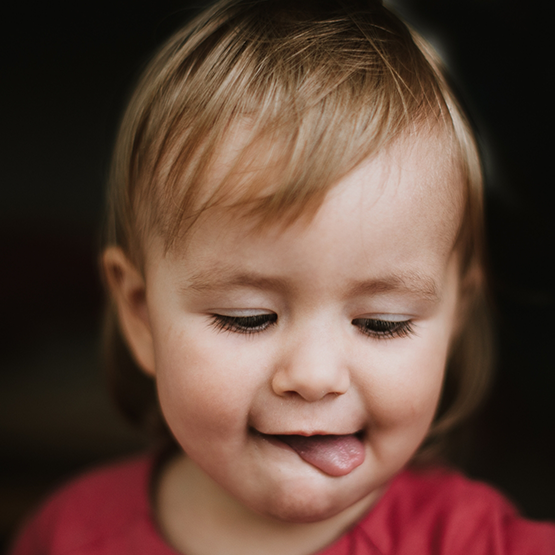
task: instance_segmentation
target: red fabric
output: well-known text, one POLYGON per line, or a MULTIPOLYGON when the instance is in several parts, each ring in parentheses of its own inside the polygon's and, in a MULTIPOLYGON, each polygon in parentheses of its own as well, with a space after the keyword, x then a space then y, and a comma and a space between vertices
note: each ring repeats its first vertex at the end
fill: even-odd
MULTIPOLYGON (((555 555, 555 524, 531 522, 520 518, 509 503, 489 486, 468 480, 456 472, 438 469, 420 472, 405 471, 395 478, 385 494, 372 510, 349 532, 319 555, 555 555)), ((158 533, 150 508, 148 492, 153 463, 153 458, 145 457, 95 471, 75 481, 56 494, 31 521, 15 545, 12 555, 176 555, 158 533)))

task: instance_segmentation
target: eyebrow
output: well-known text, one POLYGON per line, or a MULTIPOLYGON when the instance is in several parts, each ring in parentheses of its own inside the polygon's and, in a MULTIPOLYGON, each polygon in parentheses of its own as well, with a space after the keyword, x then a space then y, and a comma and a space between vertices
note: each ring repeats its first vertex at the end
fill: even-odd
POLYGON ((231 268, 224 268, 218 267, 207 271, 197 272, 187 279, 183 289, 192 289, 200 293, 208 291, 218 291, 232 288, 249 287, 262 290, 273 290, 282 292, 291 289, 286 279, 275 277, 269 277, 242 271, 235 271, 231 268))
MULTIPOLYGON (((293 291, 297 288, 284 278, 264 276, 254 272, 247 272, 238 268, 217 266, 212 268, 193 273, 186 281, 182 289, 195 291, 199 293, 210 291, 217 292, 237 288, 252 288, 262 290, 282 292, 293 291)), ((346 297, 354 297, 368 295, 391 294, 408 294, 417 296, 431 302, 438 302, 440 298, 440 290, 437 283, 432 277, 413 271, 409 271, 398 274, 393 274, 380 277, 354 281, 348 284, 344 292, 346 297)))
POLYGON ((357 296, 393 293, 410 294, 415 295, 431 302, 438 302, 440 299, 440 289, 434 279, 416 272, 408 272, 401 274, 393 274, 381 278, 358 281, 353 284, 349 289, 349 294, 353 296, 357 296))

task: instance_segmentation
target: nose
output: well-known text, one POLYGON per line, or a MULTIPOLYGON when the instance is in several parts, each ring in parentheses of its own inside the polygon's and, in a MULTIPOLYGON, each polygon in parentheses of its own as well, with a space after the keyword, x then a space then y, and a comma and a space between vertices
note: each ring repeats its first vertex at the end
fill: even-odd
POLYGON ((317 333, 311 333, 293 338, 289 347, 285 347, 278 360, 277 366, 272 377, 272 389, 278 395, 283 397, 297 395, 309 402, 316 402, 329 395, 341 395, 347 392, 350 386, 350 373, 337 338, 325 337, 317 333))

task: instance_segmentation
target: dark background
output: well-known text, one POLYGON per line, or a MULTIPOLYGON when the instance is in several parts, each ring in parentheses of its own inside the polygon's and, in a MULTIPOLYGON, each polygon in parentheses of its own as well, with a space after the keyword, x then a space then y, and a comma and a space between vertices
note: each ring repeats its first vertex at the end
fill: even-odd
MULTIPOLYGON (((189 15, 191 2, 172 0, 143 3, 118 0, 109 3, 11 3, 11 15, 4 14, 0 100, 2 105, 0 187, 0 303, 2 325, 0 359, 0 551, 22 516, 59 482, 85 467, 142 448, 142 439, 120 421, 104 390, 98 346, 103 297, 97 269, 98 235, 103 203, 103 189, 116 122, 132 83, 150 52, 189 15)), ((555 369, 552 356, 555 332, 555 293, 552 262, 555 249, 553 226, 553 50, 545 5, 501 0, 395 0, 395 6, 440 49, 479 130, 486 161, 488 234, 498 328, 499 360, 496 387, 476 423, 474 449, 466 454, 466 469, 472 476, 487 479, 508 494, 529 517, 555 519, 555 409, 552 400, 555 389, 555 369)))

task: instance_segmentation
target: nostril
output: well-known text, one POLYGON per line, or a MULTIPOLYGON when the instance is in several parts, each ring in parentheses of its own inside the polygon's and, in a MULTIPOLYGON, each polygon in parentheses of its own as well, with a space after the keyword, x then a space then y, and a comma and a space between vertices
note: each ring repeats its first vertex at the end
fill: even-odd
POLYGON ((349 384, 348 379, 343 383, 330 381, 327 383, 322 384, 322 380, 310 379, 300 380, 285 376, 274 376, 272 383, 272 388, 275 393, 282 397, 300 397, 309 402, 314 402, 329 397, 337 397, 344 394, 348 390, 349 384))

